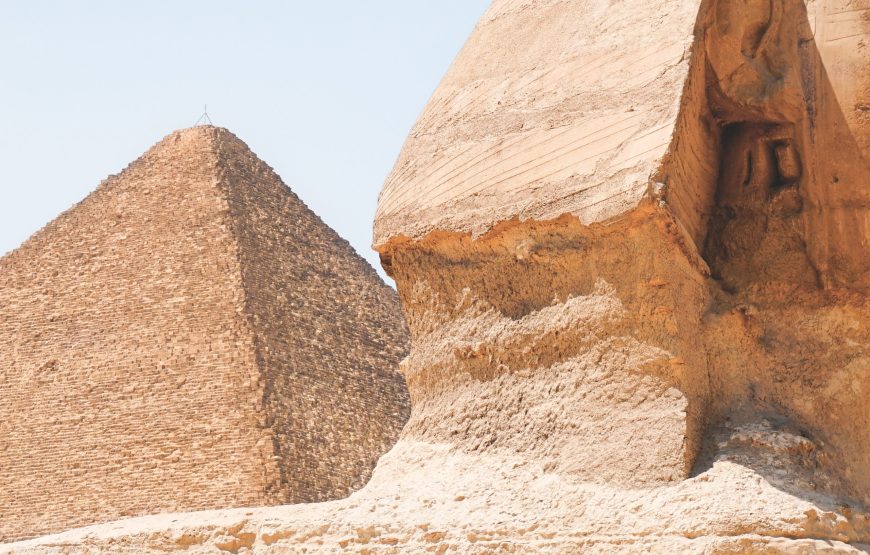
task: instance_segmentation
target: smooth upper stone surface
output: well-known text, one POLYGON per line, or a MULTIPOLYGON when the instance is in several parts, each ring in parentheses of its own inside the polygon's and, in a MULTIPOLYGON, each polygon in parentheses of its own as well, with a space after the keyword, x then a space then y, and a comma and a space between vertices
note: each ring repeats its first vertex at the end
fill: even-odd
POLYGON ((825 69, 849 127, 865 158, 870 158, 870 0, 812 0, 807 3, 811 23, 814 28, 815 43, 825 63, 825 69))
POLYGON ((634 208, 648 189, 652 177, 671 143, 688 68, 694 28, 701 2, 680 0, 620 2, 620 9, 611 9, 610 3, 543 0, 495 1, 478 25, 414 127, 397 162, 382 191, 376 218, 374 243, 376 247, 397 236, 420 237, 433 230, 482 233, 499 221, 514 219, 549 219, 565 213, 575 214, 585 224, 607 220, 634 208))

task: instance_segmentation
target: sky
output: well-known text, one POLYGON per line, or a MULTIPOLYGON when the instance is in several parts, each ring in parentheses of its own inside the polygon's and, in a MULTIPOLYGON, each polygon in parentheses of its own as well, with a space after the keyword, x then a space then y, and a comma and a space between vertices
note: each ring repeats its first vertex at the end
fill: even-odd
POLYGON ((253 0, 150 0, 146 2, 31 0, 0 0, 0 256, 18 246, 30 235, 94 190, 103 178, 116 173, 173 130, 193 126, 207 105, 213 123, 233 131, 282 176, 285 183, 315 212, 384 275, 371 246, 371 230, 378 192, 396 159, 409 130, 487 6, 489 0, 253 0))

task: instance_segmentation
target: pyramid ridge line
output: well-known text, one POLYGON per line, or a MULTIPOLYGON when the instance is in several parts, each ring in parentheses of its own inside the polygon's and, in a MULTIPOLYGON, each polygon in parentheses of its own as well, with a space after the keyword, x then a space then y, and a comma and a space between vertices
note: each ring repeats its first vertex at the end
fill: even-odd
POLYGON ((224 147, 233 148, 233 142, 241 151, 242 156, 248 156, 255 164, 266 170, 268 175, 281 185, 283 193, 287 195, 329 236, 335 248, 347 250, 353 257, 363 264, 361 269, 365 272, 380 285, 395 293, 392 287, 378 273, 361 252, 357 251, 350 241, 323 219, 321 215, 305 202, 281 176, 274 168, 265 161, 243 140, 226 128, 214 126, 199 126, 176 131, 181 134, 200 127, 206 127, 216 130, 213 136, 216 158, 216 179, 221 183, 225 199, 229 202, 228 193, 225 187, 229 184, 225 182, 227 173, 234 171, 226 165, 228 161, 240 159, 238 154, 225 155, 226 151, 224 147))
POLYGON ((199 125, 172 131, 159 140, 120 170, 105 177, 81 199, 48 221, 16 247, 5 253, 0 253, 0 261, 7 262, 20 255, 22 250, 56 226, 58 222, 72 216, 82 204, 87 203, 94 195, 104 193, 106 189, 126 179, 137 179, 137 170, 145 169, 159 158, 179 156, 212 156, 211 165, 214 179, 222 184, 216 192, 228 203, 226 173, 230 162, 234 160, 254 163, 267 173, 263 176, 274 179, 282 185, 284 192, 325 230, 335 244, 335 248, 346 249, 357 259, 363 263, 361 269, 379 284, 389 289, 394 289, 377 272, 364 256, 343 236, 331 226, 297 194, 283 179, 275 169, 254 152, 248 144, 227 128, 213 125, 199 125), (200 147, 206 140, 208 146, 204 149, 200 147))

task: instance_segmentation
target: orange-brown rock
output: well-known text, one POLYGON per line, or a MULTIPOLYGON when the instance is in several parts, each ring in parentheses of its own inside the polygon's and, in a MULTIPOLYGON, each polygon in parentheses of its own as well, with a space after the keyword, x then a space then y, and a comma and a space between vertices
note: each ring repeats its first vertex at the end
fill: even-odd
POLYGON ((199 126, 171 134, 121 173, 104 181, 96 191, 0 261, 0 539, 10 540, 128 516, 173 511, 317 501, 342 497, 365 484, 378 457, 394 443, 408 415, 407 392, 395 366, 406 351, 407 335, 395 295, 353 250, 302 203, 273 172, 227 130, 199 126))
MULTIPOLYGON (((837 507, 858 541, 868 541, 867 515, 856 516, 852 508, 870 504, 870 343, 868 306, 870 222, 870 163, 864 152, 867 134, 858 105, 869 95, 858 86, 870 61, 870 4, 836 2, 803 3, 798 0, 719 0, 705 3, 657 2, 655 19, 644 6, 593 2, 495 2, 418 122, 381 194, 374 241, 397 284, 412 335, 412 352, 404 367, 414 408, 403 438, 448 443, 465 452, 514 453, 559 474, 612 487, 646 488, 685 482, 725 460, 738 464, 791 495, 837 507), (855 34, 834 39, 835 30, 848 18, 855 34), (860 43, 848 54, 830 45, 841 39, 860 43), (823 30, 821 51, 814 40, 814 26, 823 30), (583 20, 585 33, 570 30, 583 20)), ((778 510, 759 510, 757 529, 778 510)))
MULTIPOLYGON (((863 129, 847 122, 814 40, 810 19, 802 2, 719 0, 711 3, 657 2, 657 25, 642 6, 610 8, 595 2, 496 2, 443 82, 415 128, 382 193, 374 239, 398 285, 414 342, 405 371, 415 408, 409 429, 455 441, 467 436, 472 447, 518 443, 524 453, 537 449, 550 467, 567 466, 589 479, 648 485, 689 477, 716 423, 735 411, 784 414, 785 421, 818 436, 844 494, 860 501, 870 500, 868 475, 870 419, 861 378, 852 375, 852 394, 822 392, 833 371, 828 359, 849 360, 837 332, 790 329, 787 339, 774 339, 780 317, 799 306, 815 319, 833 308, 861 312, 868 283, 868 166, 856 141, 863 129), (593 386, 606 401, 596 409, 586 393, 569 404, 580 422, 568 427, 563 418, 543 428, 504 413, 503 401, 469 410, 479 417, 468 427, 468 411, 453 409, 456 421, 443 417, 444 403, 466 381, 483 391, 507 376, 552 383, 540 370, 590 352, 570 323, 546 332, 518 331, 492 342, 474 320, 478 311, 491 311, 514 320, 535 317, 545 327, 555 324, 543 311, 566 315, 576 295, 587 295, 603 282, 628 315, 613 330, 598 323, 598 334, 620 339, 622 379, 607 370, 608 381, 593 386), (749 341, 720 328, 730 311, 747 311, 749 341), (618 410, 620 387, 638 393, 618 410), (808 343, 816 347, 796 360, 791 352, 808 343), (590 32, 582 36, 569 30, 580 19, 590 32), (541 444, 524 439, 527 430, 540 430, 541 444)), ((499 395, 476 392, 462 406, 474 406, 499 395)), ((826 14, 836 7, 825 4, 812 7, 826 14)), ((856 356, 863 338, 845 350, 856 356)))

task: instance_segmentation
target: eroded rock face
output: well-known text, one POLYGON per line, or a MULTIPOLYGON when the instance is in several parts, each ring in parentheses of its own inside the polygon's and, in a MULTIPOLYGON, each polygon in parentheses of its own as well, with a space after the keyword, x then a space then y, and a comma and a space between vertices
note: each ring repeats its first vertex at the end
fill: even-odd
MULTIPOLYGON (((731 413, 775 412, 819 441, 819 469, 838 492, 863 503, 870 499, 868 478, 870 413, 863 405, 866 367, 861 363, 868 344, 863 332, 867 273, 867 163, 844 117, 815 45, 805 6, 800 2, 718 0, 697 8, 692 52, 681 60, 685 82, 675 118, 666 101, 639 95, 628 113, 648 111, 672 134, 666 153, 654 148, 636 159, 634 171, 659 160, 642 195, 603 225, 587 218, 592 203, 582 203, 583 181, 569 181, 549 203, 566 208, 566 216, 544 222, 513 222, 480 228, 490 214, 481 206, 463 223, 424 218, 428 207, 444 201, 454 177, 444 177, 431 195, 413 176, 462 175, 469 184, 485 183, 493 197, 501 190, 485 177, 485 162, 473 164, 446 154, 454 146, 422 135, 411 135, 410 149, 434 148, 436 165, 425 157, 401 162, 385 189, 376 239, 398 284, 415 343, 405 371, 418 406, 430 407, 440 395, 473 386, 485 392, 505 380, 555 383, 546 372, 560 366, 585 385, 589 372, 578 360, 599 350, 606 354, 592 364, 609 379, 563 402, 578 421, 556 417, 558 430, 544 434, 553 444, 578 446, 578 470, 591 478, 647 484, 688 476, 711 430, 731 413), (577 305, 576 295, 588 295, 594 284, 618 311, 599 317, 593 305, 577 305), (400 225, 389 217, 398 197, 426 221, 400 225), (604 435, 627 447, 602 461, 597 449, 604 435), (843 391, 835 367, 851 364, 850 393, 843 391), (638 394, 635 410, 626 410, 614 389, 638 394), (599 407, 589 401, 593 391, 608 400, 599 407), (538 326, 538 339, 525 340, 528 326, 538 326), (499 326, 507 329, 499 340, 486 339, 499 326), (428 225, 445 231, 421 233, 428 225)), ((589 172, 607 201, 632 189, 614 177, 612 164, 636 139, 628 138, 608 151, 593 132, 588 147, 577 151, 598 161, 589 172)), ((540 399, 505 404, 503 399, 481 414, 467 430, 487 429, 494 447, 524 436, 499 429, 510 409, 535 411, 540 399)), ((423 416, 418 410, 406 434, 418 429, 428 434, 448 426, 443 406, 423 416)), ((584 110, 568 111, 562 103, 563 118, 580 127, 599 116, 584 110)), ((521 110, 514 101, 505 108, 468 109, 467 119, 521 110)), ((548 444, 540 456, 561 460, 562 448, 548 444)), ((514 174, 535 178, 518 158, 505 157, 520 168, 514 174)), ((612 113, 623 97, 613 93, 603 108, 612 113)), ((504 5, 503 25, 522 20, 504 5)), ((542 201, 532 186, 524 192, 529 205, 542 201)), ((456 67, 441 89, 456 88, 456 67)), ((449 429, 453 441, 463 437, 461 425, 449 429)), ((529 412, 522 421, 523 429, 546 429, 529 425, 529 412)), ((523 400, 521 385, 508 397, 523 400)), ((461 423, 470 420, 465 412, 454 410, 461 423)), ((608 44, 606 36, 584 50, 608 44)), ((664 76, 678 70, 663 63, 664 76)), ((526 440, 514 447, 528 453, 526 440)), ((570 163, 573 152, 557 159, 570 163)), ((524 130, 513 141, 526 141, 524 130)), ((481 399, 500 397, 493 391, 481 399)))
MULTIPOLYGON (((607 48, 613 38, 605 33, 560 55, 558 85, 547 70, 524 68, 525 57, 511 54, 470 68, 462 54, 428 110, 445 112, 447 121, 424 113, 382 195, 374 240, 399 288, 414 341, 404 368, 416 409, 404 434, 417 439, 445 441, 470 452, 511 452, 539 461, 545 468, 593 482, 648 488, 704 472, 714 460, 736 461, 797 496, 824 493, 848 506, 870 502, 870 427, 867 313, 868 164, 862 153, 860 117, 845 118, 839 97, 857 92, 835 89, 814 39, 810 17, 801 1, 717 1, 697 5, 692 19, 681 4, 663 3, 670 33, 692 25, 694 41, 679 60, 657 64, 659 97, 649 96, 650 85, 625 78, 598 102, 603 81, 634 65, 622 57, 662 30, 631 25, 631 14, 612 23, 591 4, 534 3, 543 26, 566 24, 547 19, 556 10, 586 16, 590 29, 619 28, 627 51, 603 54, 609 65, 575 78, 561 68, 607 48), (502 82, 484 101, 461 103, 480 83, 502 82), (524 123, 495 135, 493 124, 511 118, 524 123), (621 129, 620 118, 639 118, 645 130, 621 129), (560 143, 546 136, 566 136, 584 128, 583 138, 560 143), (660 131, 671 139, 665 147, 647 137, 660 131), (417 217, 402 222, 391 215, 402 210, 417 217), (641 136, 650 148, 637 149, 641 136), (531 74, 522 86, 518 74, 531 74)), ((527 21, 514 3, 495 3, 477 34, 490 40, 527 21)), ((673 33, 647 55, 680 45, 673 33)), ((810 5, 826 17, 844 6, 810 5)))
POLYGON ((802 3, 798 0, 633 1, 495 0, 415 127, 381 195, 374 242, 398 289, 412 337, 412 352, 403 364, 413 412, 397 446, 381 459, 370 483, 346 501, 276 510, 167 516, 46 538, 14 549, 51 552, 86 543, 112 549, 172 550, 183 544, 207 552, 241 539, 254 551, 293 549, 370 551, 736 553, 862 552, 870 541, 870 408, 870 307, 868 301, 865 127, 850 102, 864 102, 852 68, 866 66, 867 52, 830 46, 843 32, 845 14, 858 14, 857 41, 867 40, 861 2, 802 3))
POLYGON ((694 340, 707 299, 703 277, 673 242, 660 241, 671 232, 649 210, 610 229, 589 229, 570 217, 546 223, 507 224, 476 240, 457 235, 428 239, 393 251, 391 261, 413 338, 413 351, 403 366, 415 409, 404 436, 420 440, 447 442, 471 452, 489 451, 519 453, 538 459, 548 468, 598 482, 638 485, 666 483, 688 476, 701 442, 701 423, 710 391, 707 374, 691 372, 707 363, 694 340))

